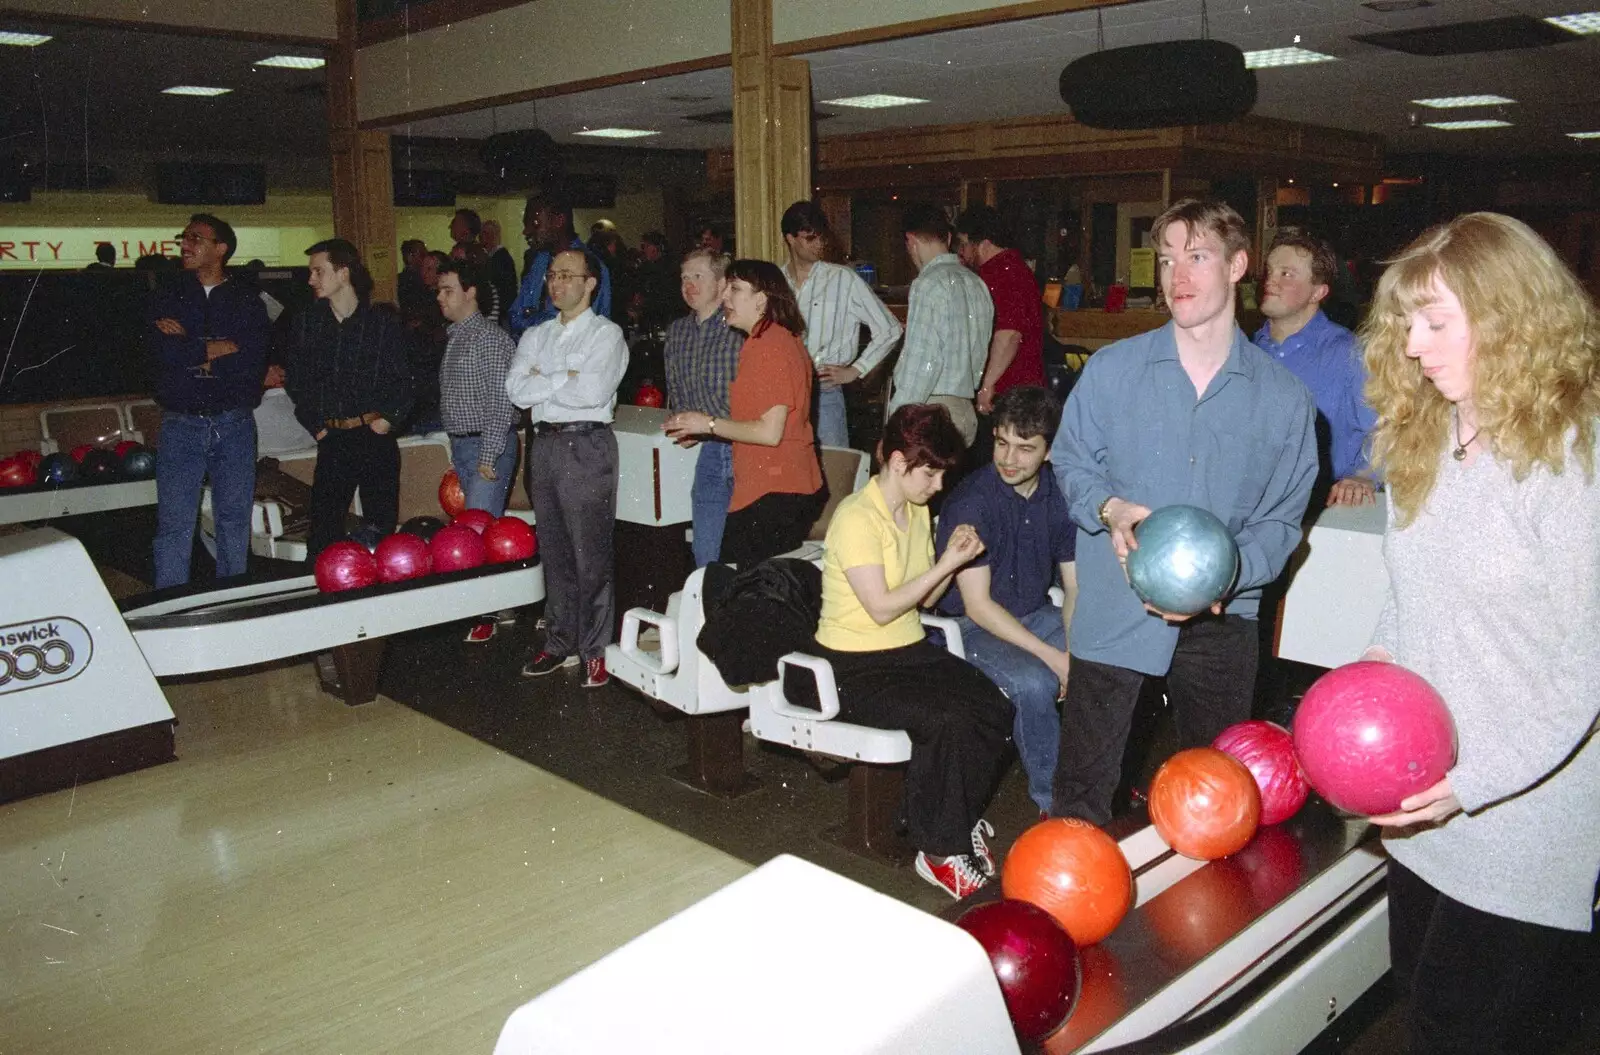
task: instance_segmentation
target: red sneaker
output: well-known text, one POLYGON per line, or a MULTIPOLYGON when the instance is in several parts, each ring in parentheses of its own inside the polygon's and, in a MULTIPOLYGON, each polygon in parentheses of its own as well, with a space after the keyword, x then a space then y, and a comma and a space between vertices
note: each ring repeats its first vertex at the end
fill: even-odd
POLYGON ((584 661, 585 677, 581 686, 586 689, 602 687, 608 683, 610 679, 603 657, 597 656, 584 661))
POLYGON ((496 623, 492 620, 484 620, 473 625, 464 638, 465 642, 473 644, 485 644, 492 640, 496 632, 496 623))
POLYGON ((969 855, 960 854, 938 860, 920 851, 915 860, 915 872, 931 884, 943 890, 955 899, 960 900, 984 887, 989 881, 969 855))

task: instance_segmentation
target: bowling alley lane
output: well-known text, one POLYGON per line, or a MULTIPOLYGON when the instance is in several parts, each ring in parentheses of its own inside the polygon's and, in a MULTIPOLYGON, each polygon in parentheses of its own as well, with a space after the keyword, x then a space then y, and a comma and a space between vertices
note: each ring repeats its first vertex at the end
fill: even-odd
POLYGON ((7 906, 0 950, 0 1052, 50 1053, 247 1051, 486 1052, 511 1010, 574 971, 750 870, 747 864, 388 700, 353 709, 319 693, 310 664, 294 664, 165 686, 180 725, 178 762, 0 807, 0 884, 7 906))

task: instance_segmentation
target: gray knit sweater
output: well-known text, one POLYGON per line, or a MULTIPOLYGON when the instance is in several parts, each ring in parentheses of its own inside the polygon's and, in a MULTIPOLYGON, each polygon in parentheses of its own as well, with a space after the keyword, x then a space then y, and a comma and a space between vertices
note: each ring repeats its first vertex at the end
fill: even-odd
POLYGON ((1600 856, 1600 597, 1600 488, 1570 458, 1562 475, 1538 469, 1521 483, 1486 450, 1469 466, 1443 455, 1438 481, 1421 514, 1404 530, 1395 530, 1393 506, 1383 546, 1390 587, 1373 641, 1435 686, 1449 706, 1458 731, 1458 758, 1449 778, 1464 811, 1433 827, 1388 833, 1385 844, 1392 856, 1443 893, 1471 907, 1508 918, 1576 931, 1590 930, 1600 856))

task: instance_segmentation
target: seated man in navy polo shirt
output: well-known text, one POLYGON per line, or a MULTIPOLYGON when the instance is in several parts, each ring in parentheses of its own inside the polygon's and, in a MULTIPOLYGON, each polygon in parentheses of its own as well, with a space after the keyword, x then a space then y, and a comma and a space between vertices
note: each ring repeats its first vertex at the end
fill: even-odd
POLYGON ((967 659, 1002 689, 1015 708, 1014 740, 1028 779, 1029 795, 1043 812, 1050 810, 1060 734, 1056 702, 1067 686, 1070 661, 1066 642, 1076 593, 1075 554, 1076 531, 1053 473, 1042 472, 1061 417, 1061 405, 1046 388, 1022 385, 1005 391, 993 404, 993 463, 965 478, 943 505, 936 547, 942 553, 956 524, 973 524, 987 550, 956 575, 956 590, 947 591, 938 606, 941 612, 959 619, 967 659), (1047 595, 1059 572, 1066 602, 1058 610, 1047 595))

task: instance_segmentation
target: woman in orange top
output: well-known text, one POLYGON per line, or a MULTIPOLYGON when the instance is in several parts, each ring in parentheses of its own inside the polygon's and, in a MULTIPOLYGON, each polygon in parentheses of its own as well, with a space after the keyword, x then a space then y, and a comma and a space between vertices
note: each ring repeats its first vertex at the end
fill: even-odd
POLYGON ((805 325, 787 278, 777 266, 760 260, 736 260, 729 269, 722 307, 729 326, 748 333, 729 392, 730 418, 722 419, 695 410, 676 413, 665 424, 666 434, 679 441, 712 435, 732 443, 734 485, 719 560, 745 568, 800 546, 826 501, 810 415, 814 367, 801 338, 805 325))

